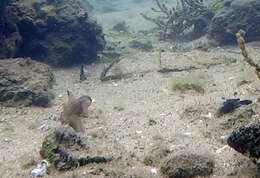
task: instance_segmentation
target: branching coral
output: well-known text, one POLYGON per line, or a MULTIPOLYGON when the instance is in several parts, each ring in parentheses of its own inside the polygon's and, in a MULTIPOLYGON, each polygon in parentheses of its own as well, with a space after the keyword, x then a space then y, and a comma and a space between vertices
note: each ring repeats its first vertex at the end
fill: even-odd
POLYGON ((204 5, 203 0, 177 0, 177 6, 170 8, 165 4, 158 1, 160 0, 155 0, 158 8, 152 8, 152 11, 163 14, 155 18, 150 17, 142 13, 141 14, 145 19, 152 22, 156 24, 159 30, 160 36, 162 40, 166 40, 168 38, 174 38, 178 37, 183 36, 185 32, 189 31, 193 32, 195 36, 201 35, 207 24, 207 21, 213 17, 213 13, 209 9, 208 7, 204 5))
POLYGON ((236 36, 238 45, 242 52, 242 56, 243 55, 246 62, 251 66, 255 68, 256 74, 259 79, 260 79, 260 66, 250 58, 247 51, 245 47, 245 39, 244 41, 245 31, 241 29, 236 33, 236 36))

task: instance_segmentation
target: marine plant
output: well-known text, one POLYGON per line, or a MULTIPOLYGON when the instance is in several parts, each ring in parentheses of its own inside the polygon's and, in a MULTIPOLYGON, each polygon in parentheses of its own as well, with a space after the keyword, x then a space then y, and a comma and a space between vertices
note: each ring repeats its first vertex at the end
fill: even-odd
POLYGON ((172 81, 171 88, 174 91, 179 91, 184 92, 189 90, 193 90, 199 93, 202 93, 202 95, 205 91, 201 84, 195 80, 186 78, 182 78, 184 79, 176 79, 172 81))
POLYGON ((245 42, 244 37, 246 33, 244 30, 240 29, 236 34, 237 41, 238 45, 241 50, 243 57, 244 55, 244 60, 251 66, 255 69, 255 72, 258 78, 260 79, 260 67, 249 55, 247 51, 245 46, 245 42))
POLYGON ((104 163, 112 161, 113 157, 95 156, 85 155, 79 156, 75 154, 75 150, 81 150, 83 155, 86 148, 86 144, 84 139, 75 133, 72 129, 64 127, 63 128, 61 127, 56 129, 48 135, 45 138, 42 144, 42 146, 40 150, 40 154, 43 158, 48 160, 57 170, 63 171, 68 170, 72 170, 85 165, 93 163, 104 163))
POLYGON ((83 81, 87 79, 87 78, 84 71, 84 67, 83 63, 80 67, 80 81, 83 81))
POLYGON ((162 14, 156 17, 151 17, 146 15, 142 13, 141 14, 145 19, 154 23, 157 27, 161 40, 172 39, 178 39, 179 37, 183 37, 188 34, 192 34, 193 38, 201 36, 205 32, 206 28, 205 28, 210 20, 214 14, 209 7, 204 4, 203 0, 178 0, 175 6, 171 7, 170 8, 168 4, 162 3, 158 0, 155 0, 157 8, 152 8, 152 12, 162 14))

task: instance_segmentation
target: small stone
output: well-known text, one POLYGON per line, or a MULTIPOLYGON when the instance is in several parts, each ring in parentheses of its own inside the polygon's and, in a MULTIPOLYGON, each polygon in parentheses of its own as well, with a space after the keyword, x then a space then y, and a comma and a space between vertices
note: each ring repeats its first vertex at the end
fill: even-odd
POLYGON ((56 115, 52 114, 49 116, 49 120, 53 120, 56 121, 57 119, 56 115))
POLYGON ((145 147, 143 146, 139 146, 139 149, 144 150, 145 147))
POLYGON ((4 142, 8 143, 12 141, 11 140, 7 138, 6 139, 5 137, 4 142))
POLYGON ((183 134, 184 137, 189 138, 191 137, 191 133, 189 132, 187 132, 183 134))
POLYGON ((157 174, 157 169, 153 168, 152 167, 151 172, 152 176, 156 176, 157 174))
POLYGON ((6 122, 8 120, 5 118, 1 118, 0 121, 0 123, 6 122))
POLYGON ((210 119, 211 117, 212 119, 212 113, 209 112, 207 115, 203 114, 202 116, 201 114, 201 117, 210 119))
POLYGON ((40 126, 40 130, 42 131, 46 131, 50 129, 49 128, 48 125, 44 124, 40 126))
POLYGON ((223 146, 223 147, 216 150, 217 155, 218 154, 222 153, 222 151, 223 151, 228 148, 229 148, 228 145, 227 145, 223 146))
POLYGON ((156 125, 158 123, 153 119, 149 119, 149 126, 156 125))
POLYGON ((220 143, 227 143, 227 140, 229 136, 227 135, 223 135, 225 136, 222 136, 218 139, 222 142, 220 143))
POLYGON ((144 131, 139 130, 136 131, 137 134, 140 134, 144 131))
POLYGON ((113 82, 112 85, 116 87, 118 86, 118 84, 113 82))

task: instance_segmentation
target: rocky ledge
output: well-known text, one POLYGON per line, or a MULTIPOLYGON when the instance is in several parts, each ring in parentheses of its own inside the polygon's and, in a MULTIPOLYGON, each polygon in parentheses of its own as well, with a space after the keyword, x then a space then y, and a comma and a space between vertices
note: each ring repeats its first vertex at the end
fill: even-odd
POLYGON ((105 43, 103 32, 101 27, 93 20, 88 15, 88 10, 84 2, 77 0, 40 0, 36 1, 22 0, 14 0, 7 3, 5 1, 1 2, 0 7, 3 11, 0 14, 0 58, 29 57, 36 60, 56 66, 69 66, 73 64, 90 62, 96 58, 99 51, 103 50, 105 43))
POLYGON ((208 33, 210 37, 214 39, 221 44, 236 44, 236 38, 235 34, 241 29, 246 30, 246 37, 245 37, 247 41, 251 41, 260 40, 260 0, 224 0, 223 2, 224 6, 215 15, 212 20, 208 28, 208 33))
POLYGON ((28 106, 32 105, 45 107, 50 105, 53 95, 51 91, 52 86, 54 77, 50 67, 45 64, 40 63, 29 58, 15 58, 11 59, 0 60, 0 104, 4 106, 28 106))

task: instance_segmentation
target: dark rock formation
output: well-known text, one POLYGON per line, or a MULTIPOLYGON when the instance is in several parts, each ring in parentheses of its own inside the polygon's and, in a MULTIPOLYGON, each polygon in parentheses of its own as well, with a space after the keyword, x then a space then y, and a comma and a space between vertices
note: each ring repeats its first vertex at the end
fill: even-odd
POLYGON ((260 0, 224 0, 224 7, 218 10, 216 14, 212 20, 208 31, 209 36, 217 41, 221 44, 232 44, 236 43, 236 38, 235 34, 237 33, 240 28, 246 31, 246 35, 245 38, 247 41, 260 40, 260 0))
POLYGON ((200 176, 208 176, 212 174, 213 172, 214 166, 214 162, 209 158, 203 155, 196 154, 190 153, 183 153, 181 154, 177 154, 173 156, 165 161, 164 162, 161 167, 161 172, 165 175, 166 175, 170 178, 190 178, 200 176))
POLYGON ((250 158, 252 161, 260 166, 260 123, 256 123, 258 124, 254 124, 248 127, 243 126, 237 131, 232 132, 227 141, 228 145, 235 149, 237 151, 250 158))
POLYGON ((151 51, 153 48, 151 41, 141 40, 134 40, 130 42, 129 43, 129 47, 134 49, 138 49, 144 51, 151 51))
POLYGON ((0 60, 0 104, 6 106, 21 106, 19 105, 28 106, 33 105, 46 107, 50 104, 52 96, 51 91, 53 80, 53 74, 49 66, 32 60, 29 58, 18 58, 12 59, 0 60))
POLYGON ((104 48, 105 42, 101 27, 89 17, 86 9, 84 3, 78 0, 52 0, 26 1, 21 0, 19 1, 13 1, 7 5, 1 17, 0 28, 0 58, 15 57, 30 57, 37 60, 57 66, 68 66, 74 64, 88 62, 96 57, 98 52, 104 48))
POLYGON ((217 112, 216 115, 219 117, 225 114, 230 113, 234 111, 235 111, 236 108, 238 108, 242 105, 247 105, 252 104, 252 101, 250 100, 240 100, 240 98, 235 98, 237 99, 226 99, 222 105, 217 112))
POLYGON ((11 0, 1 0, 0 3, 0 15, 3 13, 6 6, 10 1, 11 0))

